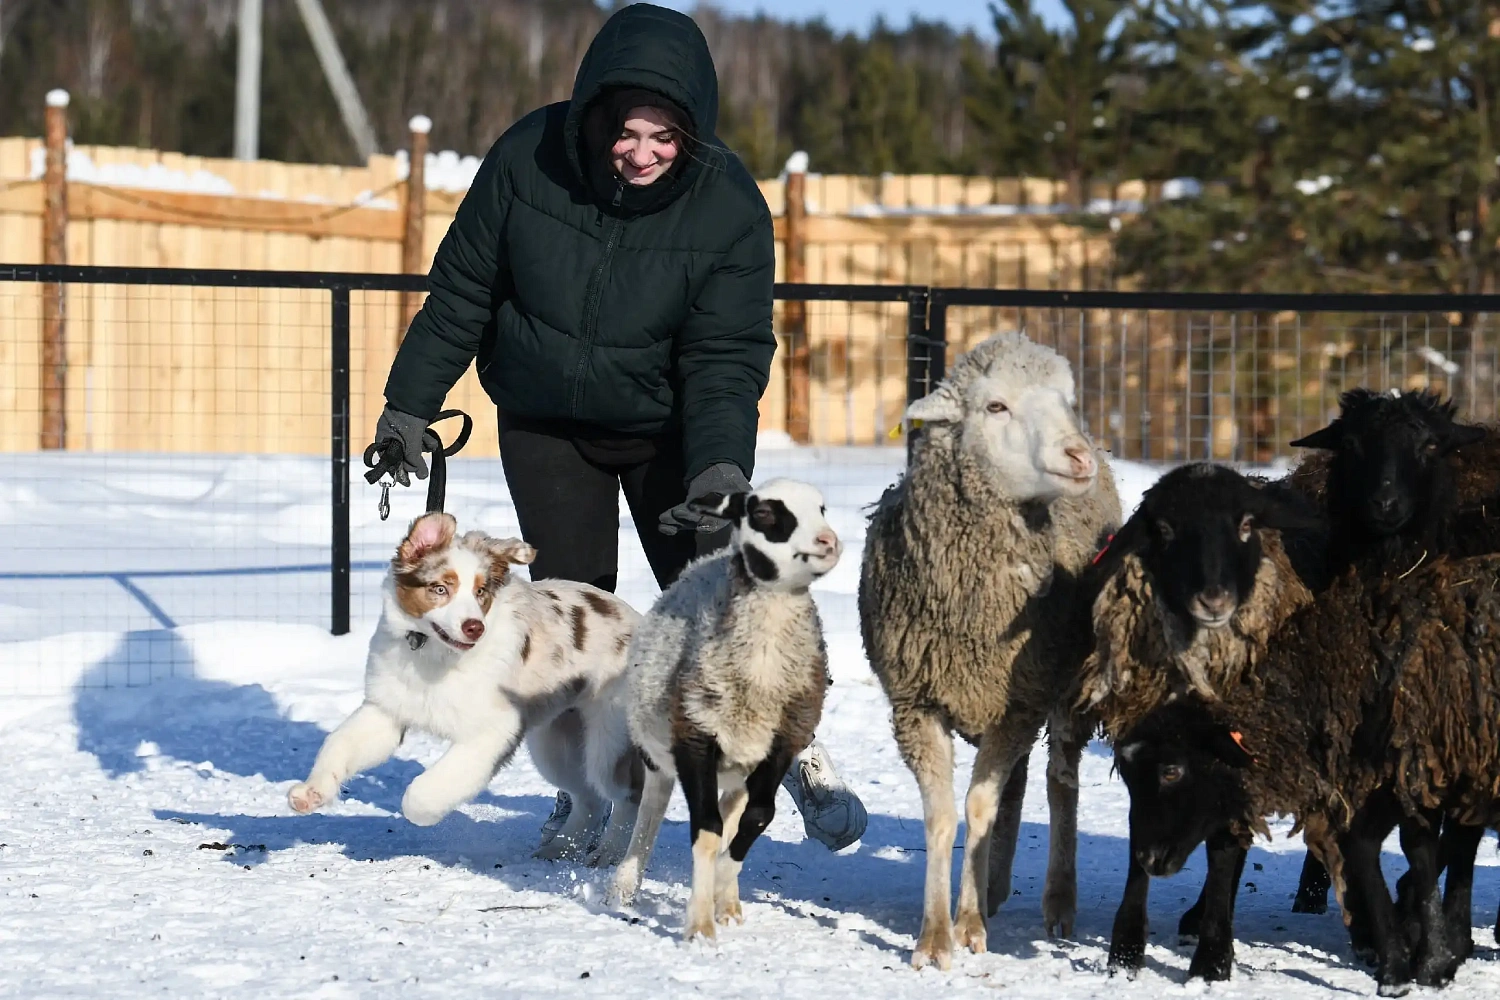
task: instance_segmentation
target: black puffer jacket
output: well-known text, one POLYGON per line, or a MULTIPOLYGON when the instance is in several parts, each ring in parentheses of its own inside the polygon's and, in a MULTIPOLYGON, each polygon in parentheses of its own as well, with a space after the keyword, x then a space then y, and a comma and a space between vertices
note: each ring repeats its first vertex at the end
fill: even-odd
POLYGON ((718 104, 717 79, 706 41, 690 17, 642 2, 623 8, 604 24, 581 64, 571 100, 534 111, 510 128, 489 151, 433 261, 429 295, 398 351, 385 390, 393 408, 430 419, 469 364, 477 359, 481 384, 503 412, 524 418, 560 421, 613 433, 649 437, 680 428, 687 478, 717 462, 730 462, 752 474, 759 399, 766 386, 775 345, 771 327, 774 262, 772 223, 766 204, 744 166, 714 135, 718 104), (644 189, 625 186, 582 145, 584 113, 603 93, 625 86, 658 92, 687 113, 697 140, 671 173, 644 189))

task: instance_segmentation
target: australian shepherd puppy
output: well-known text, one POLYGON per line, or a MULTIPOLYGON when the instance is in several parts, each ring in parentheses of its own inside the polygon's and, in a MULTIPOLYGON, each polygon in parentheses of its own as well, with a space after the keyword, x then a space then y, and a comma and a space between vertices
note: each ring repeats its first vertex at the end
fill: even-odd
POLYGON ((625 714, 625 652, 639 615, 611 593, 585 584, 560 581, 532 583, 510 571, 535 559, 535 550, 517 539, 497 539, 476 531, 457 536, 455 518, 439 512, 417 518, 399 546, 383 585, 383 613, 369 647, 364 703, 324 741, 307 780, 292 787, 287 796, 293 811, 305 814, 335 799, 348 777, 388 760, 410 727, 452 741, 447 753, 410 783, 402 799, 402 814, 415 825, 431 825, 481 792, 524 740, 538 772, 574 799, 565 827, 537 851, 539 858, 585 857, 587 839, 607 804, 612 804, 609 825, 590 862, 616 864, 628 845, 643 784, 642 758, 630 741, 625 714))

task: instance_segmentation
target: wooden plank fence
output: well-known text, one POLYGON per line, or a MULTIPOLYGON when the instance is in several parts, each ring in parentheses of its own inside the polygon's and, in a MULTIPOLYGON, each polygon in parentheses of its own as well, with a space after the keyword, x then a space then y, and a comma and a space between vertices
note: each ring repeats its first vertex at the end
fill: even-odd
MULTIPOLYGON (((327 448, 329 296, 313 291, 69 286, 63 304, 65 334, 54 343, 44 329, 44 289, 39 286, 0 286, 0 451, 35 450, 43 440, 45 350, 60 350, 62 442, 68 449, 323 453, 327 448)), ((72 264, 372 272, 426 271, 463 195, 453 154, 424 158, 428 183, 418 205, 410 205, 405 157, 376 156, 361 168, 210 159, 144 149, 70 146, 65 259, 72 264)), ((777 225, 778 280, 1058 288, 1100 287, 1109 281, 1108 239, 1072 224, 1058 210, 1064 186, 1046 181, 937 176, 807 176, 800 179, 806 212, 787 214, 785 180, 760 182, 777 225), (788 263, 789 218, 800 218, 801 269, 788 263)), ((777 328, 783 342, 762 410, 763 429, 790 430, 811 443, 880 444, 905 403, 905 307, 880 304, 809 303, 801 310, 778 305, 777 328), (794 408, 788 385, 791 358, 801 358, 807 392, 794 408)), ((0 138, 0 263, 35 263, 43 260, 44 143, 36 137, 0 138)), ((366 434, 383 403, 383 379, 414 303, 392 293, 354 293, 351 320, 355 436, 366 434)), ((471 369, 449 399, 480 421, 468 454, 495 453, 494 414, 471 369)), ((961 347, 993 331, 987 310, 964 310, 950 320, 949 340, 961 347)), ((1127 205, 1145 197, 1140 184, 1094 194, 1127 205)))

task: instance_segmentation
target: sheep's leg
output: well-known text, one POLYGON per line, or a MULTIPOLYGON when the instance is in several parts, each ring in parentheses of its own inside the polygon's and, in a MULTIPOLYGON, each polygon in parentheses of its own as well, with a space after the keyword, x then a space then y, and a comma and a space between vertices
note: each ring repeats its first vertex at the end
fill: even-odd
POLYGON ((782 780, 791 765, 794 756, 785 742, 778 738, 773 743, 770 754, 746 779, 741 813, 735 830, 730 834, 726 821, 726 837, 730 838, 728 853, 721 856, 721 864, 716 876, 716 887, 721 889, 725 904, 721 909, 716 900, 716 919, 725 924, 730 918, 742 924, 743 920, 739 896, 738 881, 744 860, 750 848, 774 818, 776 794, 782 780))
POLYGON ((1381 843, 1399 819, 1399 806, 1385 793, 1376 793, 1356 814, 1349 830, 1341 839, 1340 846, 1350 891, 1358 894, 1356 907, 1365 917, 1370 938, 1378 957, 1376 976, 1380 995, 1393 996, 1405 994, 1412 977, 1410 953, 1397 921, 1395 909, 1380 867, 1381 843))
MULTIPOLYGON (((1209 886, 1207 879, 1196 902, 1180 917, 1178 928, 1179 944, 1192 944, 1196 946, 1199 940, 1206 905, 1209 886)), ((1235 882, 1238 886, 1246 858, 1242 855, 1235 876, 1235 882)))
POLYGON ((1136 858, 1136 852, 1132 846, 1125 890, 1113 924, 1108 964, 1111 975, 1123 969, 1132 979, 1143 965, 1148 929, 1147 905, 1151 878, 1136 858))
POLYGON ((714 885, 714 919, 717 924, 743 923, 743 914, 738 892, 738 879, 741 863, 732 858, 728 848, 736 838, 748 800, 747 787, 740 781, 720 794, 719 809, 724 824, 720 845, 721 851, 717 858, 714 885))
POLYGON ((719 810, 717 782, 718 768, 722 753, 715 739, 705 734, 697 734, 673 747, 673 755, 689 812, 692 852, 692 885, 684 930, 685 941, 700 936, 712 941, 716 936, 714 920, 715 874, 723 831, 723 820, 719 810))
POLYGON ((950 907, 952 855, 956 836, 957 818, 954 800, 954 752, 951 734, 935 716, 896 708, 893 715, 896 740, 906 762, 916 778, 922 796, 926 850, 926 865, 922 927, 911 961, 915 969, 933 965, 945 970, 951 967, 952 947, 952 929, 950 907))
POLYGON ((1447 870, 1443 898, 1443 914, 1449 942, 1456 960, 1461 963, 1473 954, 1472 917, 1472 891, 1476 854, 1485 831, 1482 826, 1466 826, 1450 820, 1444 823, 1441 842, 1441 855, 1447 870))
POLYGON ((1003 786, 1025 751, 1026 744, 1017 745, 1007 739, 1004 730, 997 726, 988 730, 981 740, 966 801, 967 828, 962 863, 958 906, 954 921, 955 942, 978 954, 987 950, 986 914, 989 870, 990 840, 1003 786))
POLYGON ((986 916, 992 916, 1012 895, 1011 885, 1014 857, 1017 846, 1025 793, 1028 780, 1028 758, 1023 756, 1013 768, 1002 789, 988 857, 986 916))
POLYGON ((1221 830, 1208 838, 1206 845, 1208 864, 1204 893, 1204 909, 1199 942, 1190 965, 1189 978, 1202 978, 1209 981, 1229 980, 1233 965, 1233 918, 1237 890, 1247 855, 1247 849, 1228 830, 1221 830))
POLYGON ((1331 880, 1326 868, 1309 850, 1305 855, 1298 888, 1292 909, 1294 913, 1307 914, 1325 914, 1328 908, 1328 896, 1331 880))
MULTIPOLYGON (((1049 813, 1049 858, 1042 904, 1044 925, 1049 937, 1071 937, 1077 910, 1077 842, 1078 770, 1084 746, 1083 741, 1071 738, 1067 727, 1059 731, 1054 725, 1049 733, 1049 760, 1047 774, 1049 813)), ((1016 837, 1013 833, 1011 842, 1013 852, 1016 837)), ((1019 767, 1027 760, 1023 755, 1019 767)))
POLYGON ((1400 826, 1401 846, 1410 866, 1412 912, 1418 924, 1418 943, 1415 950, 1415 978, 1420 985, 1441 987, 1451 979, 1459 963, 1450 944, 1439 882, 1440 834, 1441 814, 1429 810, 1423 815, 1403 819, 1400 826))
POLYGON ((626 854, 616 871, 606 898, 606 904, 615 907, 629 905, 637 892, 659 834, 659 830, 669 804, 673 786, 673 776, 651 766, 645 773, 641 799, 626 854))

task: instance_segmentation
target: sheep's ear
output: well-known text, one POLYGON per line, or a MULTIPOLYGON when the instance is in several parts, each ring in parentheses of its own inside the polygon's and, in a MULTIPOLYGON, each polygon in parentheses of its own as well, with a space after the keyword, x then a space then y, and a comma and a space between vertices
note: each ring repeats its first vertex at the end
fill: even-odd
POLYGON ((726 494, 712 492, 688 501, 688 507, 696 512, 712 514, 738 523, 743 519, 748 493, 742 491, 726 494))
POLYGON ((1479 443, 1487 437, 1488 432, 1484 427, 1469 425, 1453 424, 1448 428, 1444 441, 1444 451, 1451 451, 1467 445, 1479 443))
POLYGON ((934 391, 910 404, 905 412, 905 420, 908 426, 916 426, 926 423, 956 423, 962 420, 963 414, 962 402, 950 384, 942 381, 934 391))
POLYGON ((1244 769, 1254 763, 1254 758, 1244 747, 1241 733, 1221 724, 1215 724, 1209 729, 1207 749, 1214 757, 1233 768, 1244 769))
POLYGON ((1250 487, 1247 508, 1257 526, 1284 532, 1293 531, 1313 531, 1322 528, 1324 524, 1322 517, 1317 509, 1288 490, 1282 491, 1266 487, 1258 489, 1250 487))
POLYGON ((1332 424, 1311 434, 1290 442, 1291 447, 1319 449, 1335 451, 1339 450, 1342 436, 1342 429, 1340 421, 1335 420, 1332 424))

